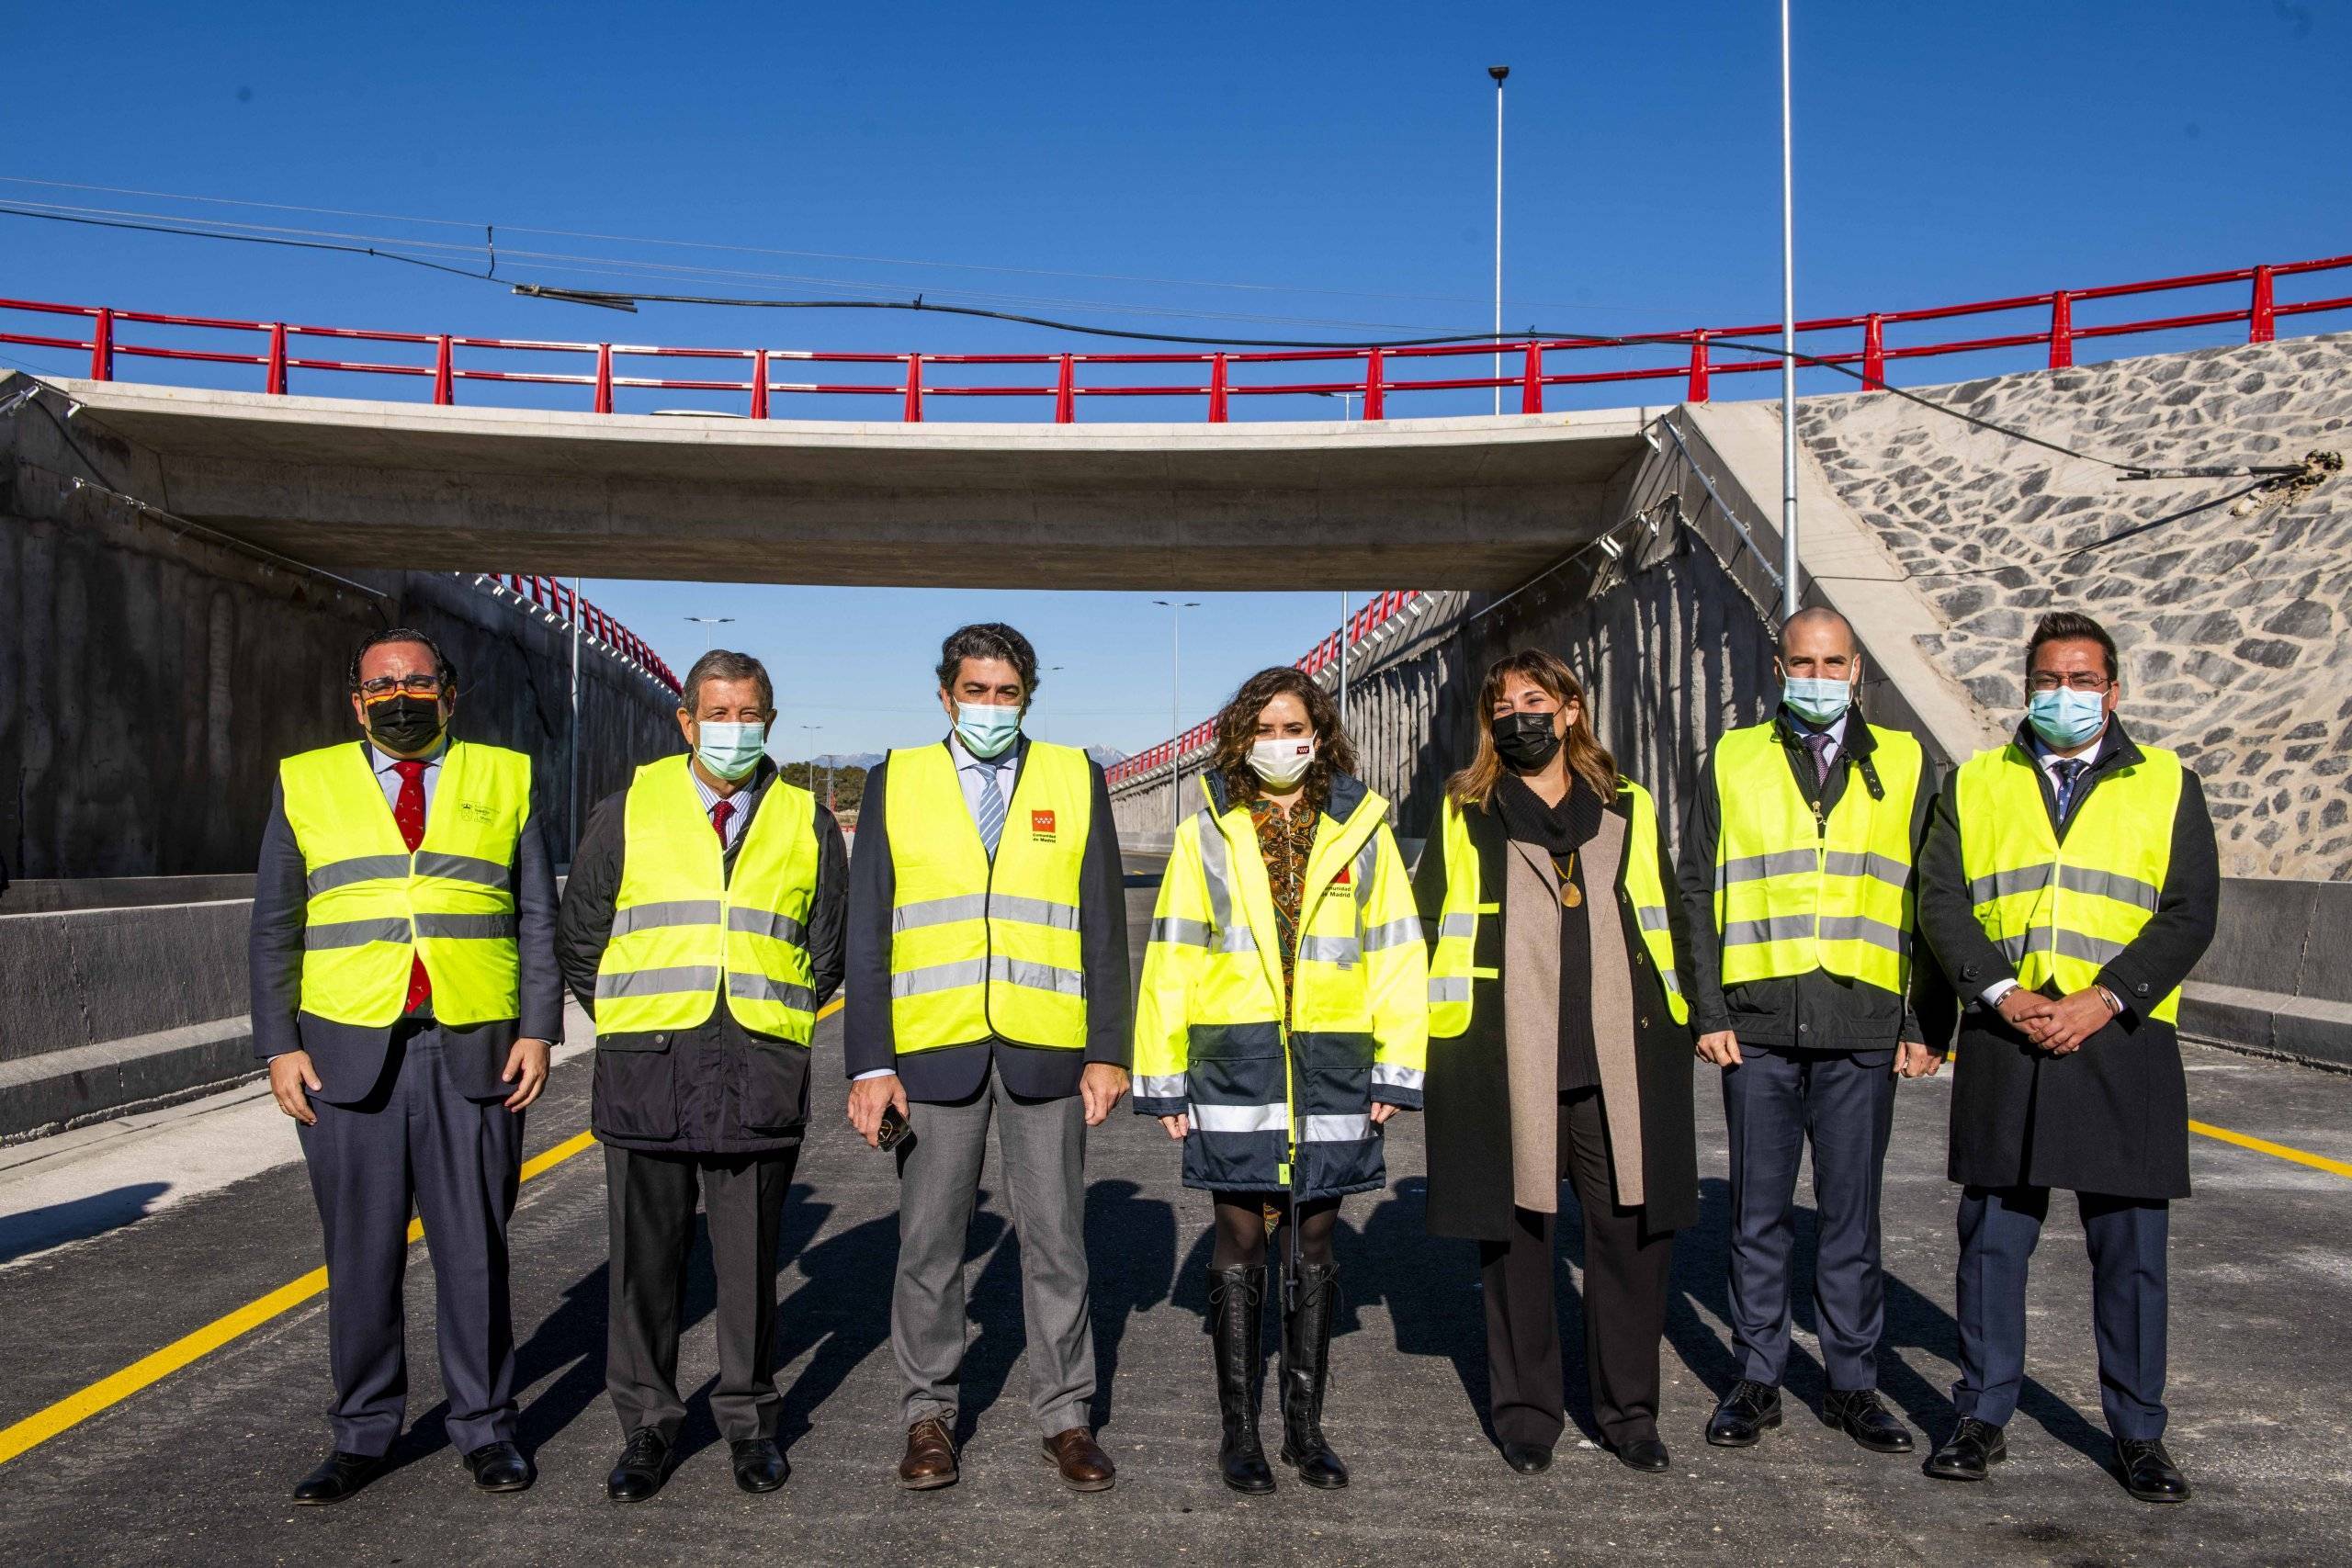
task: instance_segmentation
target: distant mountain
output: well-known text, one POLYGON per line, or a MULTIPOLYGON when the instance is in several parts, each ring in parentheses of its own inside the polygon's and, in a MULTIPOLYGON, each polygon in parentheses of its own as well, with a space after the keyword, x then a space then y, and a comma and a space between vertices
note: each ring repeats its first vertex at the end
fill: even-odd
POLYGON ((887 753, 880 751, 847 754, 821 754, 815 761, 820 767, 869 769, 882 761, 887 753))
POLYGON ((1100 745, 1093 745, 1086 748, 1087 754, 1093 760, 1106 768, 1127 760, 1127 754, 1114 748, 1100 745))

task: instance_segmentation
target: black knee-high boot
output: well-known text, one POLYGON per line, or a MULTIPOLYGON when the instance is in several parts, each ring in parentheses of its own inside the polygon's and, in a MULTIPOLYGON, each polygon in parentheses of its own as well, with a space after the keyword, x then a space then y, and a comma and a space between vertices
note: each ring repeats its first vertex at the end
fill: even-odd
POLYGON ((1299 1263, 1295 1303, 1285 1318, 1285 1365, 1283 1394, 1284 1438, 1281 1457, 1309 1485, 1328 1489, 1346 1486, 1349 1477, 1346 1467, 1329 1447, 1319 1427, 1329 1374, 1329 1354, 1336 1307, 1337 1266, 1299 1263))
POLYGON ((1222 1430, 1218 1460, 1224 1483, 1238 1492, 1259 1494, 1273 1491, 1275 1483, 1261 1445, 1259 1430, 1262 1309, 1261 1271, 1253 1266, 1239 1266, 1210 1272, 1210 1320, 1222 1430))

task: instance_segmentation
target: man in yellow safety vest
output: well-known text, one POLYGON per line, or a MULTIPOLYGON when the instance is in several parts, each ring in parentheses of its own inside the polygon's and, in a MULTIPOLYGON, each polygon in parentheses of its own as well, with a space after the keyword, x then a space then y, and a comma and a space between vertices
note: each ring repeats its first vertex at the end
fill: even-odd
POLYGON ((988 1133, 993 1121, 1020 1247, 1032 1409, 1047 1460, 1075 1490, 1106 1490, 1115 1474, 1091 1431, 1095 1382, 1083 1221, 1085 1129, 1101 1123, 1128 1088, 1132 1004, 1123 868, 1103 773, 1083 750, 1022 737, 1020 724, 1037 686, 1037 659, 1028 640, 1008 625, 964 626, 946 638, 936 671, 939 700, 952 728, 942 742, 893 751, 867 774, 853 879, 844 1029, 850 1121, 869 1144, 891 1143, 901 1176, 899 1253, 891 1341, 906 1385, 900 1485, 916 1490, 950 1485, 959 1477, 953 1434, 967 1329, 962 1269, 988 1133))
POLYGON ((2003 1428, 2017 1405, 2024 1373, 2028 1267, 2054 1188, 2074 1190, 2088 1248, 2102 1403, 2127 1490, 2143 1502, 2181 1503, 2190 1489, 2164 1446, 2169 1201, 2189 1194, 2186 1078, 2177 1032, 2181 985, 2213 937, 2220 886, 2217 846, 2199 779, 2174 752, 2133 740, 2116 714, 2121 676, 2114 640, 2088 615, 2054 611, 2038 624, 2026 651, 2027 717, 2008 745, 1981 752, 1955 771, 1939 801, 1922 863, 1921 926, 1968 1007, 1957 1043, 1948 1174, 1962 1186, 1957 1291, 1961 1376, 1953 1390, 1958 1425, 1925 1466, 1935 1478, 1976 1482, 2007 1455, 2003 1428))

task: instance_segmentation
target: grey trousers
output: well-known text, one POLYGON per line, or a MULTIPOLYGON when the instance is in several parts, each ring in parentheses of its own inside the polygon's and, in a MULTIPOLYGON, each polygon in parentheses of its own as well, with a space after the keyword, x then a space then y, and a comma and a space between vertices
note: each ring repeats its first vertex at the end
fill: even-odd
POLYGON ((335 1397, 328 1417, 337 1450, 380 1457, 401 1429, 407 1389, 402 1289, 412 1211, 421 1216, 435 1274, 438 1348, 448 1407, 446 1427, 459 1453, 514 1436, 514 1362, 505 1229, 517 1196, 524 1118, 496 1100, 476 1101, 460 1095, 444 1060, 440 1031, 429 1025, 392 1041, 382 1078, 364 1100, 343 1104, 312 1098, 316 1124, 298 1128, 322 1222, 328 1274, 329 1348, 335 1397))
POLYGON ((892 1348, 907 1386, 902 1411, 905 1425, 937 1416, 953 1427, 958 1416, 958 1383, 967 1337, 964 1259, 990 1124, 993 1120, 1022 1268, 1024 1324, 1032 1408, 1042 1437, 1089 1424, 1096 1384, 1084 1233, 1084 1117, 1080 1097, 1025 1101, 1012 1095, 992 1067, 987 1082, 970 1100, 951 1104, 911 1102, 909 1111, 913 1139, 900 1156, 899 1249, 891 1315, 892 1348))
POLYGON ((720 1435, 731 1441, 775 1437, 783 1405, 774 1375, 779 1224, 799 1150, 733 1156, 645 1152, 605 1146, 610 1259, 606 1388, 625 1436, 650 1426, 674 1446, 686 1412, 676 1385, 677 1360, 697 1191, 707 1221, 713 1261, 719 1374, 710 1402, 720 1435))

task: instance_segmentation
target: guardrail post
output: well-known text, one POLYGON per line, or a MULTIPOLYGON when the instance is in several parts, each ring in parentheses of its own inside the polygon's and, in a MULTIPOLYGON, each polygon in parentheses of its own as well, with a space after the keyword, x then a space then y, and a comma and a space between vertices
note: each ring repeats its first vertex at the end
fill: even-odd
POLYGON ((454 404, 454 378, 451 336, 443 333, 437 338, 433 389, 433 401, 437 406, 448 406, 454 404))
POLYGON ((752 381, 751 390, 750 417, 755 421, 769 419, 769 362, 767 350, 763 349, 755 352, 753 358, 752 381))
POLYGON ((1526 345, 1520 412, 1523 414, 1539 414, 1543 412, 1542 350, 1538 344, 1532 341, 1526 345))
POLYGON ((1212 355, 1208 413, 1208 423, 1220 423, 1228 422, 1227 355, 1222 352, 1212 355))
POLYGON ((1882 316, 1876 312, 1866 316, 1863 355, 1863 384, 1866 390, 1885 390, 1884 371, 1884 355, 1882 316))
POLYGON ((1385 420, 1384 371, 1384 356, 1382 349, 1374 348, 1369 353, 1364 385, 1364 419, 1368 420, 1385 420))
POLYGON ((271 325, 268 352, 266 391, 271 395, 285 395, 287 391, 287 344, 285 325, 281 322, 271 325))
POLYGON ((1691 403, 1705 403, 1709 397, 1710 367, 1707 344, 1708 334, 1703 329, 1693 335, 1686 400, 1691 403))
POLYGON ((922 419, 922 393, 921 375, 922 355, 909 355, 902 419, 904 423, 921 423, 922 419))
POLYGON ((2255 267, 2249 317, 2249 343, 2268 343, 2275 340, 2275 323, 2272 269, 2267 264, 2255 267))
POLYGON ((1065 353, 1059 356, 1055 411, 1055 423, 1066 424, 1074 423, 1074 363, 1072 355, 1065 353))
POLYGON ((613 412, 613 379, 611 345, 607 343, 599 344, 596 364, 594 402, 594 412, 599 414, 609 414, 613 412))
POLYGON ((113 333, 114 313, 111 308, 102 308, 97 311, 93 329, 90 379, 110 382, 113 378, 113 333))
POLYGON ((2050 332, 2049 369, 2070 368, 2074 363, 2072 348, 2071 294, 2066 291, 2056 291, 2052 298, 2052 322, 2050 332))

